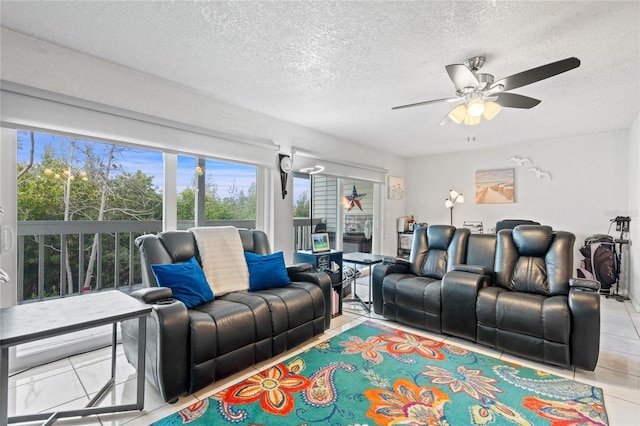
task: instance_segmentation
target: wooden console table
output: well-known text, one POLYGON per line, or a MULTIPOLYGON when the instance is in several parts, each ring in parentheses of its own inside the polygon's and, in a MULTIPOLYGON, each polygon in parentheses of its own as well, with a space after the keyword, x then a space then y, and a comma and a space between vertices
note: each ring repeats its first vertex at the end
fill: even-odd
POLYGON ((144 405, 145 359, 146 335, 146 318, 152 307, 116 290, 102 292, 55 299, 9 307, 0 309, 0 385, 0 426, 10 423, 44 420, 46 424, 51 424, 59 418, 92 415, 113 412, 142 410, 144 405), (112 343, 112 367, 111 378, 85 408, 64 411, 23 415, 8 418, 8 359, 10 347, 46 338, 104 325, 113 324, 112 343), (117 326, 117 322, 136 318, 139 320, 138 353, 136 370, 137 376, 137 403, 102 407, 94 407, 115 383, 117 326))

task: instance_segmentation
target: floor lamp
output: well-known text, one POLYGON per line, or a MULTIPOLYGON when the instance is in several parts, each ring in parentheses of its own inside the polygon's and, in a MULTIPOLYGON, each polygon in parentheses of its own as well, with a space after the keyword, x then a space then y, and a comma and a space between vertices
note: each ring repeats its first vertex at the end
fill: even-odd
POLYGON ((450 189, 449 196, 450 197, 445 199, 445 207, 449 208, 450 210, 450 223, 453 227, 453 212, 454 204, 457 203, 464 203, 464 199, 463 195, 452 189, 450 189))

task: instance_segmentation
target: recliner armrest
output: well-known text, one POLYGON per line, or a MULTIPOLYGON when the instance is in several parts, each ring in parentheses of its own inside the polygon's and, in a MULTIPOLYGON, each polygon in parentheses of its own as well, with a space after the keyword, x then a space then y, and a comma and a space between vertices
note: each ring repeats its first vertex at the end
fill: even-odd
POLYGON ((580 291, 596 291, 596 292, 600 290, 600 284, 598 281, 580 278, 570 278, 569 282, 570 288, 580 291))
POLYGON ((292 281, 305 282, 313 283, 319 286, 323 293, 325 302, 325 317, 324 330, 330 329, 330 325, 332 313, 333 300, 332 289, 332 282, 330 277, 326 272, 303 271, 299 272, 290 270, 287 267, 287 270, 289 277, 292 281))
POLYGON ((594 370, 598 360, 600 337, 600 296, 597 290, 599 286, 598 282, 590 280, 575 280, 570 279, 570 288, 568 296, 568 303, 571 316, 571 366, 578 367, 590 371, 594 370), (585 286, 577 286, 576 281, 583 281, 585 286))
POLYGON ((173 299, 172 291, 170 288, 164 287, 147 287, 130 293, 130 296, 135 298, 143 302, 143 303, 152 304, 169 299, 173 299))
MULTIPOLYGON (((477 304, 478 292, 483 288, 492 285, 492 278, 491 274, 479 273, 474 270, 464 270, 462 267, 459 271, 455 269, 446 273, 442 280, 441 289, 441 328, 444 333, 467 339, 476 342, 477 334, 477 304)), ((475 266, 481 270, 486 268, 475 266)))
POLYGON ((457 264, 453 266, 452 271, 466 272, 471 273, 482 275, 492 275, 492 269, 483 266, 475 265, 457 264))
POLYGON ((382 262, 383 264, 392 265, 394 264, 403 265, 409 266, 410 264, 409 260, 401 257, 384 257, 382 262))
POLYGON ((287 272, 290 274, 297 272, 308 272, 313 270, 313 265, 309 263, 295 263, 297 264, 287 265, 286 268, 287 272))
MULTIPOLYGON (((190 321, 187 309, 183 303, 171 298, 171 290, 167 288, 145 288, 132 293, 133 297, 153 305, 152 311, 147 317, 145 378, 158 391, 166 402, 176 401, 180 397, 188 393, 189 387, 189 325, 190 321), (161 297, 167 295, 167 290, 169 297, 161 297)), ((127 359, 131 365, 136 366, 137 360, 138 328, 138 320, 129 320, 121 322, 123 348, 127 359)))

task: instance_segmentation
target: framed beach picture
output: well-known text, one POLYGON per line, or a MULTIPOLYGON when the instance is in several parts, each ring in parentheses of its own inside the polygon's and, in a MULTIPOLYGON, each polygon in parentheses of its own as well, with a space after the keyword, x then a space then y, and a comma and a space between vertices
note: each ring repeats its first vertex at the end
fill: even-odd
POLYGON ((476 204, 496 204, 515 203, 514 190, 514 169, 500 169, 494 170, 476 171, 475 178, 475 194, 476 204))
POLYGON ((403 178, 399 177, 392 176, 388 176, 388 199, 397 200, 402 200, 404 193, 404 182, 403 178))

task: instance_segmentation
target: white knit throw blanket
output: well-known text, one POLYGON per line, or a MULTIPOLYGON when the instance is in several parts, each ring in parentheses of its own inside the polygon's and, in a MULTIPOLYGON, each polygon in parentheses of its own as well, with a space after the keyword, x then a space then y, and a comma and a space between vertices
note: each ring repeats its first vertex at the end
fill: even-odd
POLYGON ((222 226, 220 227, 198 227, 188 229, 194 234, 205 276, 216 297, 235 291, 249 290, 249 273, 240 236, 237 228, 230 226, 222 226))

